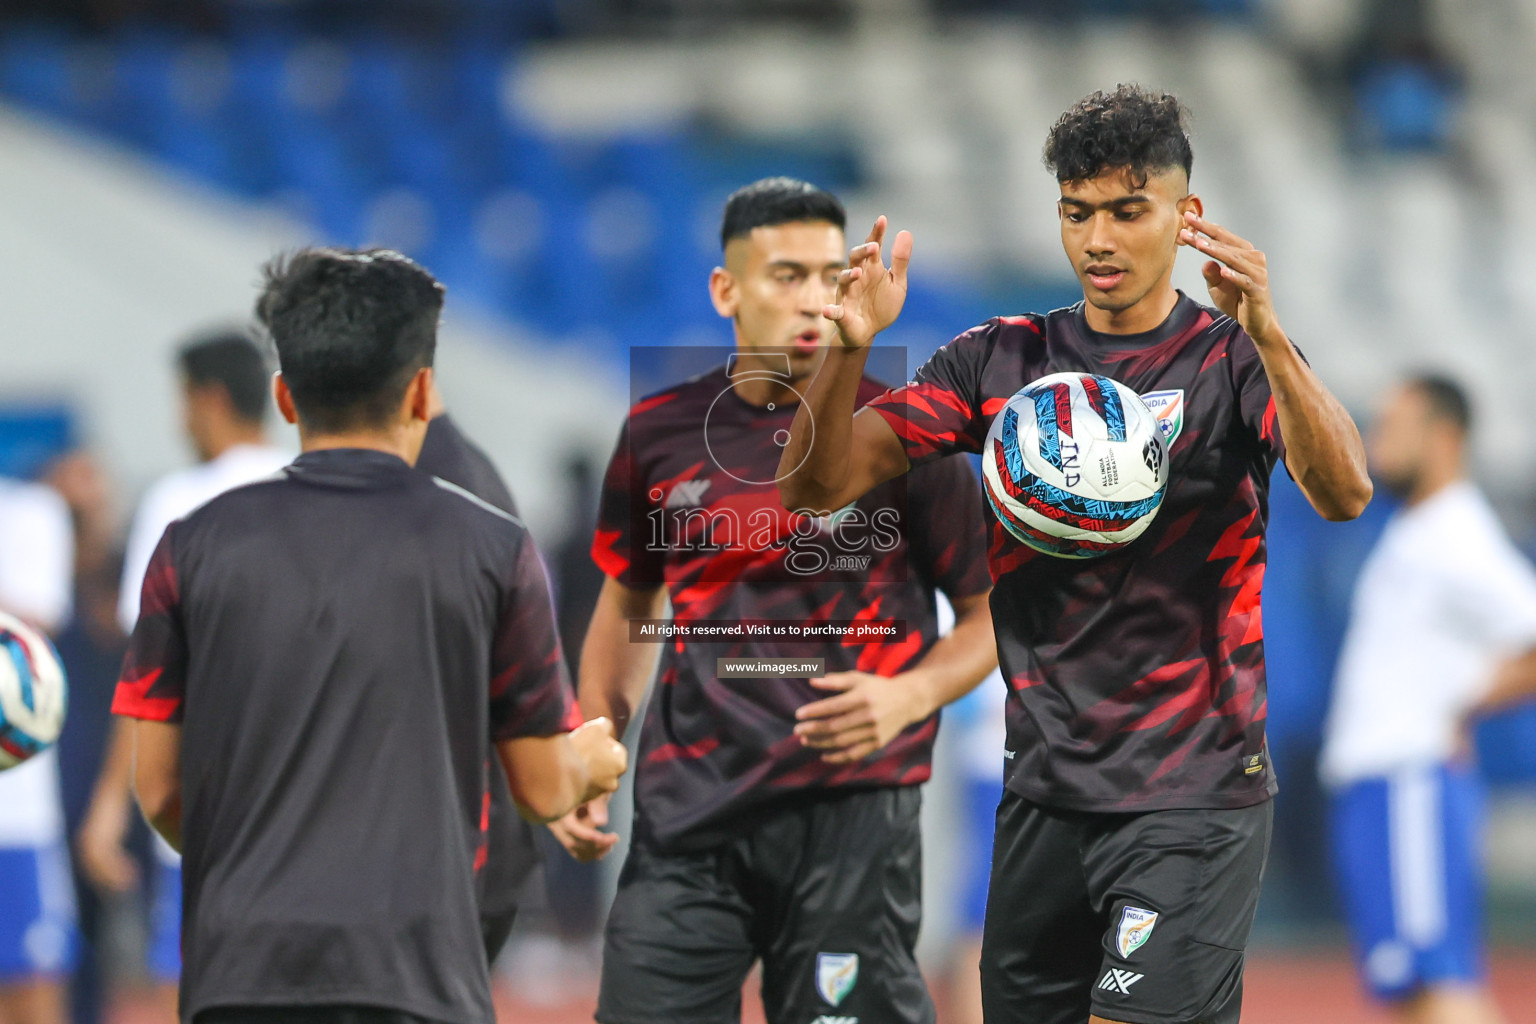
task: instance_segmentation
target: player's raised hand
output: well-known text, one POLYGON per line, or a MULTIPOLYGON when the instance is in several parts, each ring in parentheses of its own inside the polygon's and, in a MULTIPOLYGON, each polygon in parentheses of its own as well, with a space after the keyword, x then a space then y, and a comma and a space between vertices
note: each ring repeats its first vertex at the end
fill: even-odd
POLYGON ((878 217, 866 241, 850 251, 849 266, 839 274, 834 302, 823 308, 823 315, 836 324, 840 341, 846 347, 857 348, 869 345, 876 334, 894 322, 900 314, 907 292, 907 268, 912 254, 912 235, 906 231, 899 232, 893 241, 890 267, 882 263, 881 250, 888 221, 883 215, 878 217))
POLYGON ((911 689, 895 679, 855 671, 836 673, 810 680, 812 687, 833 692, 832 696, 804 705, 796 711, 797 724, 793 730, 804 746, 825 751, 823 760, 834 765, 855 762, 884 747, 907 727, 928 714, 911 689))
POLYGON ((589 791, 584 798, 584 802, 616 790, 619 778, 627 768, 627 750, 615 739, 612 722, 605 717, 598 717, 585 722, 571 732, 571 742, 586 763, 590 781, 589 791))
POLYGON ((1270 292, 1265 254, 1243 238, 1191 211, 1186 211, 1177 243, 1189 246, 1211 257, 1202 269, 1212 300, 1221 311, 1236 320, 1252 339, 1260 343, 1272 340, 1278 329, 1270 292))
POLYGON ((579 806, 562 818, 549 823, 547 827, 571 856, 583 863, 594 862, 607 855, 619 841, 618 835, 600 830, 609 823, 609 796, 605 794, 579 806))

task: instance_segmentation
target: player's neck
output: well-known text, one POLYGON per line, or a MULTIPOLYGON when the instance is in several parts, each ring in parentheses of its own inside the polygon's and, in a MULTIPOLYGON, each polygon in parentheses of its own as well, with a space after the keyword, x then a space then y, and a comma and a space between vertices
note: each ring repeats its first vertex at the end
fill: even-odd
POLYGON ((210 462, 221 457, 233 448, 249 445, 264 445, 266 441, 262 428, 258 426, 233 425, 219 432, 208 446, 203 461, 210 462))
POLYGON ((1098 308, 1090 302, 1084 301, 1084 316, 1089 328, 1099 333, 1116 334, 1140 334, 1154 330, 1164 323, 1177 305, 1179 294, 1170 281, 1165 281, 1160 287, 1155 288, 1135 304, 1120 310, 1107 310, 1098 308))
POLYGON ((424 431, 413 431, 401 426, 382 430, 362 430, 327 433, 315 433, 306 431, 301 424, 300 431, 301 451, 306 452, 340 449, 361 449, 379 451, 396 456, 413 466, 420 452, 424 431))
POLYGON ((757 407, 778 406, 798 402, 798 397, 791 381, 761 376, 755 376, 733 382, 733 388, 738 396, 748 403, 757 407))
POLYGON ((1446 467, 1427 470, 1419 479, 1404 503, 1406 507, 1412 508, 1420 505, 1465 479, 1464 468, 1458 464, 1446 467))

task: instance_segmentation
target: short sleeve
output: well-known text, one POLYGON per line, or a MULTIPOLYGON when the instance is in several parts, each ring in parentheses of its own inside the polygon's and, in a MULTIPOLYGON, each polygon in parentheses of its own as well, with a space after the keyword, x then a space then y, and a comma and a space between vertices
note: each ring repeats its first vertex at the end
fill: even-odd
POLYGON ((1536 572, 1529 561, 1505 538, 1499 535, 1492 543, 1461 547, 1444 590, 1458 627, 1477 637, 1492 650, 1508 655, 1536 645, 1536 572))
POLYGON ((967 457, 941 458, 912 472, 908 479, 909 543, 924 577, 953 600, 983 594, 993 586, 987 563, 988 530, 979 481, 967 457))
POLYGON ((1284 440, 1280 430, 1274 398, 1262 361, 1252 340, 1241 330, 1234 337, 1232 359, 1238 392, 1239 414, 1247 435, 1262 453, 1278 462, 1285 459, 1284 440))
POLYGON ((637 589, 648 589, 664 584, 665 551, 647 543, 648 513, 655 503, 651 498, 641 462, 636 454, 631 422, 626 421, 604 478, 591 556, 604 574, 622 584, 637 589))
POLYGON ((166 528, 151 556, 142 581, 138 617, 132 632, 112 705, 113 713, 132 718, 171 723, 182 722, 188 653, 180 593, 180 584, 174 560, 175 523, 166 528))
POLYGON ((532 541, 524 535, 503 599, 493 637, 490 694, 490 721, 495 741, 528 737, 550 736, 569 731, 579 721, 554 616, 546 574, 532 541))
POLYGON ((916 466, 959 451, 975 453, 981 450, 986 432, 981 416, 981 375, 996 336, 998 322, 994 320, 968 331, 938 349, 907 384, 874 398, 867 406, 883 416, 903 442, 909 462, 916 466))

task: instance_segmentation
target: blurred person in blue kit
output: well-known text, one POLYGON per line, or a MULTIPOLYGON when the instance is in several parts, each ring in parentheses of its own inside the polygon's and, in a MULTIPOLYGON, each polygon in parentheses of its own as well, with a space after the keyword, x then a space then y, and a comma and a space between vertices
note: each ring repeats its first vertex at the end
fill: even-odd
MULTIPOLYGON (((289 453, 267 442, 265 424, 269 408, 270 368, 258 344, 242 329, 228 329, 196 336, 179 349, 176 362, 181 384, 182 426, 198 462, 165 475, 146 491, 135 515, 126 546, 117 612, 120 628, 129 634, 138 618, 142 582, 153 550, 167 526, 224 491, 274 474, 290 461, 289 453)), ((132 772, 131 739, 125 722, 118 722, 75 843, 82 871, 101 891, 130 892, 139 882, 137 865, 124 846, 132 820, 129 786, 132 772)), ((153 881, 149 965, 165 1020, 174 1017, 177 984, 181 968, 180 945, 181 889, 179 858, 162 840, 155 839, 157 874, 153 881)))
MULTIPOLYGON (((75 942, 75 913, 59 793, 56 750, 50 750, 0 774, 0 1020, 8 1024, 59 1024, 67 1018, 66 978, 72 967, 75 942)), ((74 546, 69 511, 61 496, 47 486, 0 477, 0 608, 54 635, 70 615, 74 546)))
POLYGON ((1481 491, 1467 477, 1467 445, 1473 415, 1466 391, 1448 377, 1426 374, 1410 378, 1387 396, 1368 439, 1369 454, 1377 479, 1403 502, 1365 564, 1354 593, 1352 612, 1337 673, 1322 762, 1323 777, 1333 790, 1331 814, 1335 864, 1362 980, 1405 1024, 1500 1024, 1504 1020, 1487 984, 1482 934, 1481 789, 1470 747, 1470 726, 1481 716, 1536 696, 1536 572, 1511 543, 1481 491))

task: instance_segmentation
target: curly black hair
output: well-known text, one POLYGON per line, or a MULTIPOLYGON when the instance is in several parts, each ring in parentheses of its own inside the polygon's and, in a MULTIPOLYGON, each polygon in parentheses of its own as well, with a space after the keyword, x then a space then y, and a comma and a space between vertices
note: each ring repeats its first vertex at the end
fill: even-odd
POLYGON ((1119 84, 1113 93, 1097 91, 1081 100, 1060 117, 1050 130, 1043 152, 1045 166, 1056 175, 1059 182, 1086 181, 1112 169, 1128 168, 1137 187, 1143 187, 1150 173, 1181 166, 1188 175, 1192 166, 1192 150, 1186 126, 1189 113, 1175 96, 1150 91, 1133 84, 1119 84))

